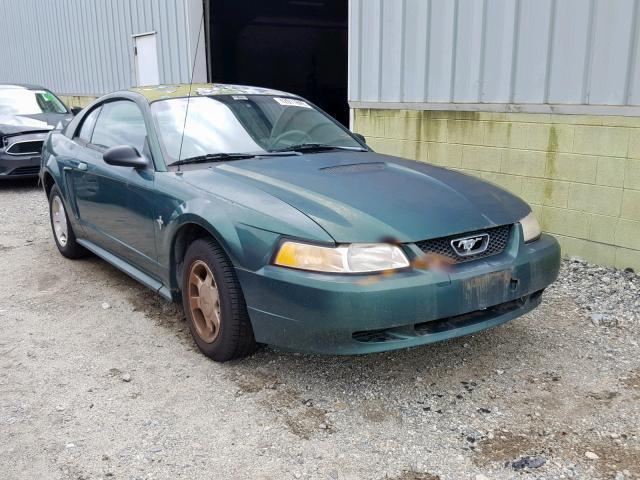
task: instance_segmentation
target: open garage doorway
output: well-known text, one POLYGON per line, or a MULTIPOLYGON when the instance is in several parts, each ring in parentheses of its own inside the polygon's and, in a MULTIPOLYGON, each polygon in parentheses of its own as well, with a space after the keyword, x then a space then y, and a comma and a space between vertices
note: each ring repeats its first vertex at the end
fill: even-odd
POLYGON ((348 53, 347 30, 348 0, 209 0, 205 3, 208 28, 208 66, 210 79, 214 82, 235 83, 279 89, 304 96, 348 127, 349 111, 347 100, 347 57, 348 53))

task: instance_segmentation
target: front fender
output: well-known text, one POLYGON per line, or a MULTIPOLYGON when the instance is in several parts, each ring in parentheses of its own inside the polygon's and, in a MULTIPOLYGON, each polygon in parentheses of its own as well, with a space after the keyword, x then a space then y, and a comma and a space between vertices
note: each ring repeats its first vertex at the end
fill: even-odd
POLYGON ((223 248, 235 267, 254 271, 263 267, 269 260, 280 237, 284 235, 330 243, 333 239, 305 214, 269 194, 222 175, 213 175, 207 170, 199 170, 178 175, 172 172, 157 173, 156 178, 156 218, 161 224, 156 240, 158 261, 168 273, 167 281, 174 289, 176 265, 182 258, 173 258, 176 241, 185 225, 196 225, 210 234, 223 248))

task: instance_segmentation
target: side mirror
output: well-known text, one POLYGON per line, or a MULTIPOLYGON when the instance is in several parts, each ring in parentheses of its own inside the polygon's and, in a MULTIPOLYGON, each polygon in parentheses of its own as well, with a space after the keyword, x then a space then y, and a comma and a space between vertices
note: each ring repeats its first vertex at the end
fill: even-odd
POLYGON ((80 107, 77 107, 71 107, 70 110, 73 116, 75 116, 79 114, 82 110, 84 108, 80 107))
POLYGON ((354 136, 361 142, 366 145, 366 139, 363 135, 358 133, 352 132, 353 136, 354 136))
POLYGON ((131 146, 125 145, 120 146, 116 146, 108 149, 103 155, 103 159, 107 164, 117 166, 130 167, 136 169, 142 169, 147 167, 148 163, 147 159, 145 157, 141 156, 137 149, 131 146))

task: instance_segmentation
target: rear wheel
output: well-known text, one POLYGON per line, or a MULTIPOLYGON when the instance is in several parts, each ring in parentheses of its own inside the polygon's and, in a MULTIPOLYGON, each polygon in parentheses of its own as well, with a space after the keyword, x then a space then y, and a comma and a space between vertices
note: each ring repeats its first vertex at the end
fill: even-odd
POLYGON ((211 239, 197 239, 189 247, 185 255, 182 284, 183 307, 188 320, 191 333, 199 349, 207 356, 218 362, 222 362, 247 356, 255 350, 256 346, 242 291, 237 279, 233 266, 222 249, 211 239))
POLYGON ((72 259, 76 259, 84 256, 88 253, 82 246, 78 244, 67 214, 60 191, 55 184, 51 189, 49 196, 50 213, 50 217, 53 234, 56 245, 61 254, 66 257, 72 259))

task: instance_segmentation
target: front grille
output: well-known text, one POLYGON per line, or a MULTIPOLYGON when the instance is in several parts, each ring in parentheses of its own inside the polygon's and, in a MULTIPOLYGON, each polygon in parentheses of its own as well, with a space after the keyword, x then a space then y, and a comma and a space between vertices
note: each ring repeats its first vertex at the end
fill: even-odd
POLYGON ((34 140, 32 141, 21 141, 10 144, 6 150, 6 153, 13 155, 27 155, 40 154, 42 150, 43 142, 42 140, 34 140))
POLYGON ((11 171, 9 175, 35 175, 39 174, 40 168, 39 166, 27 166, 25 167, 20 167, 15 169, 11 171))
POLYGON ((425 253, 434 253, 445 256, 451 259, 456 263, 466 262, 502 253, 506 247, 511 233, 512 225, 506 225, 482 230, 458 234, 446 237, 416 242, 416 245, 425 253), (475 255, 463 256, 458 255, 454 250, 451 244, 452 240, 481 234, 485 233, 489 235, 489 240, 486 250, 475 255))

